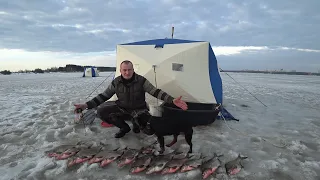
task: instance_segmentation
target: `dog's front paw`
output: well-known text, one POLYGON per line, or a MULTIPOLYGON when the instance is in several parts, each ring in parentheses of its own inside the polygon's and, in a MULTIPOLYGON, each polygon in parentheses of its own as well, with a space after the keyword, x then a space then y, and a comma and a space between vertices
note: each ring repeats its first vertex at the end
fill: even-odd
POLYGON ((154 155, 156 156, 163 155, 164 151, 163 153, 160 149, 160 151, 154 151, 153 154, 154 155))
POLYGON ((164 153, 164 149, 162 149, 157 152, 161 155, 164 153))

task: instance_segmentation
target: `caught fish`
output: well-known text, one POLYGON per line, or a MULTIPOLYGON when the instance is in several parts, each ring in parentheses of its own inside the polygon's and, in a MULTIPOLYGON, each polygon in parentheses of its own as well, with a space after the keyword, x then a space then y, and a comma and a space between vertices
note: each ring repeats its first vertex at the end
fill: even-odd
POLYGON ((143 154, 151 154, 155 152, 155 145, 157 142, 156 140, 155 142, 145 147, 142 147, 141 152, 143 154))
POLYGON ((100 164, 100 167, 104 167, 118 159, 123 155, 125 150, 116 150, 118 151, 111 152, 103 157, 103 159, 100 164))
POLYGON ((75 165, 75 164, 79 164, 87 161, 94 157, 96 154, 100 152, 101 148, 102 147, 93 147, 89 148, 84 148, 79 151, 75 156, 75 157, 71 159, 67 162, 67 166, 69 167, 75 165))
POLYGON ((209 177, 211 175, 216 172, 216 170, 220 167, 222 162, 220 161, 219 157, 224 155, 220 155, 218 156, 215 152, 213 156, 213 157, 210 158, 204 161, 202 165, 200 167, 202 174, 202 178, 205 179, 209 177))
POLYGON ((106 149, 102 150, 91 159, 88 162, 88 164, 98 163, 101 162, 100 165, 103 163, 103 167, 104 166, 110 163, 116 159, 117 158, 121 156, 123 152, 122 153, 118 153, 119 147, 117 148, 112 150, 106 149), (108 162, 105 162, 106 161, 108 162))
POLYGON ((150 164, 151 163, 154 156, 151 154, 141 154, 143 155, 139 155, 133 163, 130 170, 131 173, 138 173, 144 171, 150 164))
POLYGON ((166 164, 163 169, 161 173, 162 174, 168 174, 177 172, 183 165, 188 159, 186 156, 185 158, 179 159, 173 159, 167 163, 166 164))
POLYGON ((63 160, 75 155, 77 153, 83 148, 89 148, 94 144, 89 143, 79 142, 77 144, 73 145, 62 145, 55 148, 49 151, 46 151, 47 154, 52 157, 55 157, 56 160, 63 160))
POLYGON ((125 148, 125 150, 123 154, 117 161, 117 166, 121 168, 122 167, 123 167, 128 164, 132 163, 140 153, 141 151, 141 149, 137 149, 125 148))
POLYGON ((231 161, 230 161, 225 164, 226 171, 228 175, 233 175, 238 173, 238 171, 239 173, 241 169, 244 168, 244 167, 241 162, 241 160, 246 159, 249 157, 241 156, 240 157, 240 153, 237 158, 231 161))
POLYGON ((61 145, 57 147, 55 147, 55 148, 48 151, 45 151, 46 155, 50 157, 55 157, 59 156, 66 151, 71 149, 76 148, 76 145, 61 145))
POLYGON ((181 171, 179 172, 185 172, 193 170, 201 166, 204 160, 201 154, 199 157, 195 157, 187 160, 181 168, 181 171))
POLYGON ((169 153, 174 155, 173 156, 172 159, 180 159, 189 158, 193 156, 194 155, 187 153, 189 152, 184 152, 177 150, 175 150, 172 152, 169 153))
POLYGON ((170 161, 171 161, 174 155, 171 153, 164 155, 160 155, 156 156, 152 162, 151 163, 148 169, 147 170, 146 174, 150 174, 160 172, 164 169, 165 165, 170 161))

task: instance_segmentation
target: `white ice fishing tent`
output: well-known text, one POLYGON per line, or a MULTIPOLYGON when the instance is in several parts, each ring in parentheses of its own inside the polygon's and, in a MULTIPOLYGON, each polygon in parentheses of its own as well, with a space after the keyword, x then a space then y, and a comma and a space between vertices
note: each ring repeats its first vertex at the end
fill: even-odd
POLYGON ((84 68, 83 77, 98 77, 99 75, 99 73, 96 67, 86 67, 84 68))
MULTIPOLYGON (((203 41, 196 41, 177 39, 154 39, 152 40, 148 40, 117 45, 116 60, 116 72, 115 77, 120 76, 120 63, 125 60, 129 60, 133 63, 135 72, 145 77, 154 85, 168 93, 174 97, 182 96, 183 101, 201 104, 222 104, 223 99, 222 88, 222 81, 220 75, 216 58, 209 42, 203 41)), ((111 99, 116 100, 115 96, 111 99)))

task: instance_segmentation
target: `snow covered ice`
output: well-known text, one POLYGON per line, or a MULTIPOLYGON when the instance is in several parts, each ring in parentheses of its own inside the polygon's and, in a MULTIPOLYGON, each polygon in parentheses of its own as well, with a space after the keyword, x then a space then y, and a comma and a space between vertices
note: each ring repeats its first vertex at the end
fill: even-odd
MULTIPOLYGON (((230 113, 240 120, 239 122, 218 120, 209 126, 203 126, 194 128, 193 144, 195 153, 199 152, 209 155, 215 152, 225 155, 220 159, 225 162, 236 158, 239 153, 249 158, 243 161, 244 168, 237 175, 227 176, 221 168, 218 175, 210 179, 250 179, 313 180, 320 179, 320 78, 316 76, 304 76, 238 73, 228 73, 241 84, 236 83, 222 72, 225 106, 230 113), (268 107, 264 106, 245 90, 241 87, 245 87, 268 107)), ((89 165, 85 163, 78 168, 70 170, 66 167, 66 160, 54 161, 50 158, 45 156, 44 152, 58 145, 65 143, 74 143, 78 141, 104 142, 120 146, 139 147, 147 145, 155 141, 155 137, 131 132, 121 139, 116 139, 112 136, 119 130, 115 128, 105 128, 100 126, 101 121, 97 118, 91 126, 84 128, 82 124, 74 124, 73 104, 83 102, 103 91, 111 80, 102 84, 88 99, 85 98, 111 73, 100 73, 101 77, 93 78, 82 78, 82 73, 15 74, 8 76, 0 76, 0 106, 1 110, 0 117, 0 179, 6 180, 15 179, 108 179, 116 180, 125 179, 201 179, 200 170, 183 173, 164 175, 146 175, 142 173, 135 175, 129 174, 129 168, 118 169, 114 164, 104 168, 100 168, 95 164, 89 165)), ((179 136, 178 143, 166 150, 174 149, 178 147, 188 149, 183 136, 179 136)), ((168 143, 173 138, 168 136, 164 138, 168 143)))

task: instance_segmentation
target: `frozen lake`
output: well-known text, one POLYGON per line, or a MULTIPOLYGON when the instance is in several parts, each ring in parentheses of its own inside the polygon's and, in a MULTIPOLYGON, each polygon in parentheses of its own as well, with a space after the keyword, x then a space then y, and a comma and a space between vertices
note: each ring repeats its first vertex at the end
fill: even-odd
MULTIPOLYGON (((211 179, 246 179, 316 180, 320 178, 320 76, 300 76, 236 73, 228 73, 242 85, 236 83, 222 71, 225 106, 230 113, 240 120, 239 122, 218 120, 209 126, 194 128, 193 144, 195 153, 199 152, 209 155, 215 152, 225 154, 221 160, 225 162, 234 159, 239 153, 249 157, 243 161, 244 169, 235 176, 228 176, 222 172, 211 179), (264 106, 245 90, 241 86, 246 88, 268 107, 264 106)), ((115 128, 104 128, 100 126, 100 120, 96 119, 92 126, 87 126, 86 131, 83 126, 74 124, 73 103, 86 102, 86 98, 110 73, 101 73, 102 77, 94 78, 82 78, 82 73, 52 73, 48 74, 32 74, 0 76, 0 112, 0 180, 19 179, 113 179, 200 179, 200 171, 196 170, 191 172, 168 175, 149 176, 144 173, 130 176, 128 168, 120 169, 113 165, 102 169, 95 164, 89 166, 85 163, 77 169, 66 170, 66 160, 54 162, 51 158, 44 156, 44 151, 62 143, 81 141, 96 142, 101 141, 121 146, 126 146, 138 148, 154 141, 156 137, 148 137, 142 134, 134 134, 132 131, 122 139, 113 139, 113 134, 119 130, 115 128)), ((185 143, 183 136, 179 136, 179 142, 170 149, 189 147, 185 143)), ((109 81, 104 82, 90 98, 103 91, 111 80, 109 77, 109 81)), ((165 137, 166 142, 171 141, 172 137, 165 137)))

